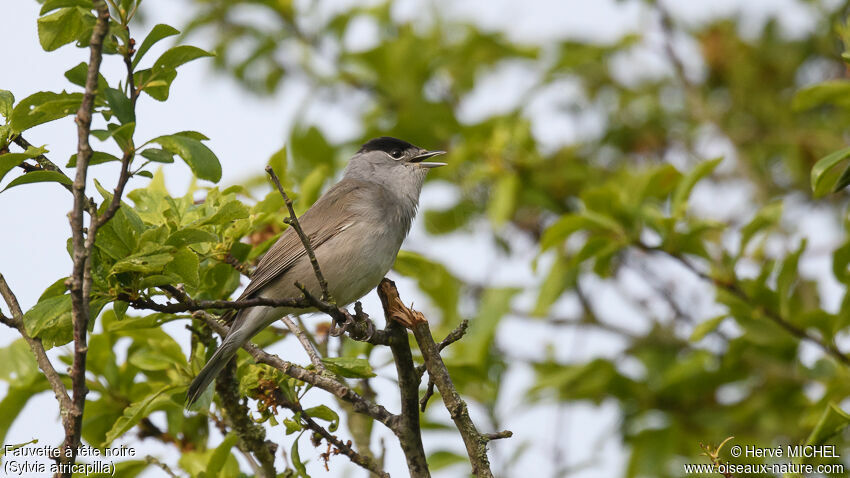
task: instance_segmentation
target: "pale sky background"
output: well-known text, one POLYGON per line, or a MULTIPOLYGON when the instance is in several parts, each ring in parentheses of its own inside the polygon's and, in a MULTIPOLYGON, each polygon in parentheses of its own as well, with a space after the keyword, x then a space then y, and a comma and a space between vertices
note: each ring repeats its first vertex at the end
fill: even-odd
MULTIPOLYGON (((159 103, 143 95, 138 104, 137 140, 188 129, 200 131, 211 138, 208 145, 222 161, 224 186, 261 173, 271 153, 280 148, 297 106, 308 92, 303 83, 289 82, 271 98, 247 93, 225 75, 214 74, 209 61, 200 60, 181 67, 167 103, 159 103)), ((620 476, 627 457, 618 438, 619 412, 616 403, 525 407, 523 391, 533 379, 529 366, 519 363, 511 367, 502 384, 502 426, 515 432, 514 438, 493 443, 492 460, 496 470, 524 441, 532 445, 510 475, 533 470, 542 476, 550 476, 556 443, 566 454, 566 463, 581 468, 571 477, 620 476)), ((514 40, 539 44, 553 38, 578 38, 611 41, 628 30, 647 33, 644 46, 616 61, 623 80, 668 73, 655 17, 642 2, 536 0, 532 1, 439 1, 444 16, 473 19, 486 29, 505 30, 514 40)), ((25 310, 32 306, 46 286, 69 273, 72 265, 63 247, 70 230, 65 216, 71 205, 70 194, 53 183, 12 189, 0 194, 0 222, 2 229, 0 268, 25 310)), ((87 58, 88 52, 68 45, 53 53, 42 52, 36 36, 37 2, 20 0, 4 5, 4 40, 0 45, 0 88, 12 91, 18 102, 34 92, 77 88, 65 81, 63 72, 87 58)), ((404 247, 441 260, 459 277, 494 285, 516 285, 542 280, 528 265, 536 251, 521 235, 513 234, 517 252, 509 258, 500 253, 486 234, 485 224, 472 233, 454 234, 434 240, 427 239, 418 221, 404 247)), ((586 330, 558 329, 507 317, 499 331, 498 343, 514 357, 543 358, 549 345, 563 362, 616 356, 623 344, 616 337, 586 330)), ((815 28, 812 6, 789 0, 728 0, 666 1, 674 16, 686 22, 699 22, 719 16, 740 15, 744 33, 779 13, 779 26, 786 35, 799 35, 815 28)), ((475 92, 462 103, 461 116, 467 122, 513 107, 529 84, 529 71, 506 66, 481 77, 475 92)), ((601 126, 591 112, 568 118, 542 96, 525 107, 529 116, 536 118, 533 131, 544 145, 555 146, 597 132, 601 126)), ((39 439, 41 444, 57 444, 63 436, 54 397, 47 391, 31 400, 6 437, 6 444, 39 439)), ((648 292, 641 278, 626 276, 619 285, 588 281, 587 286, 604 318, 639 331, 648 324, 631 320, 633 309, 617 292, 621 286, 639 296, 648 292)), ((47 144, 51 160, 63 167, 76 147, 76 130, 71 117, 28 130, 25 137, 35 145, 47 144)), ((140 42, 152 25, 162 22, 180 28, 192 14, 187 1, 144 0, 147 25, 132 34, 140 42)), ((824 247, 833 247, 839 231, 822 213, 790 210, 791 220, 800 219, 802 234, 824 247)), ((343 111, 322 108, 307 112, 335 140, 348 140, 358 133, 356 122, 343 111)), ((301 455, 313 476, 362 476, 344 457, 333 458, 327 475, 308 440, 301 440, 301 455)), ((715 215, 733 214, 747 198, 746 190, 719 195, 697 188, 698 205, 715 215)), ((133 430, 123 443, 132 443, 142 455, 151 454, 173 466, 179 453, 151 439, 139 442, 133 430)), ((407 475, 403 456, 390 432, 376 424, 377 435, 387 443, 387 471, 396 476, 407 475)), ((381 368, 375 381, 383 402, 392 412, 399 409, 393 383, 394 367, 381 368)), ((450 205, 457 194, 450 185, 431 183, 423 194, 423 208, 450 205)), ((173 195, 183 194, 191 176, 187 166, 179 161, 166 167, 167 186, 173 195)), ((425 435, 427 452, 445 448, 464 451, 458 434, 453 432, 425 435)), ((679 38, 675 46, 685 60, 689 76, 699 78, 702 69, 692 44, 679 38)), ((399 284, 402 297, 428 313, 428 299, 418 294, 412 282, 390 274, 399 284)), ((97 166, 89 172, 110 190, 118 171, 116 163, 97 166)), ((297 343, 286 341, 270 349, 290 360, 308 362, 297 343)), ((422 1, 404 0, 394 7, 398 19, 416 18, 422 1)), ((828 258, 811 257, 803 261, 803 272, 816 276, 829 269, 828 258)), ((123 65, 117 57, 106 57, 102 72, 111 80, 123 76, 123 65)), ((698 296, 707 290, 692 277, 682 276, 680 286, 698 296)), ((722 142, 708 138, 702 146, 707 156, 729 150, 722 142)), ((270 438, 288 450, 290 440, 279 426, 270 430, 270 438)), ((351 42, 367 45, 371 40, 367 24, 352 34, 351 42)), ((365 310, 379 317, 380 305, 373 292, 364 299, 365 310)), ((166 328, 186 347, 189 339, 180 322, 166 328)), ((576 305, 564 299, 557 304, 556 315, 570 316, 576 305)), ((0 327, 0 347, 17 338, 11 330, 0 327)), ((838 285, 826 278, 824 297, 835 299, 838 285)), ((208 38, 196 35, 188 41, 203 48, 211 47, 208 38)), ((149 61, 171 44, 166 40, 147 55, 149 61)), ((441 420, 449 419, 445 410, 435 406, 428 410, 441 420)), ((473 417, 487 432, 487 422, 473 406, 473 417)), ((148 179, 136 178, 128 186, 128 191, 146 184, 148 179)), ((549 95, 570 97, 568 84, 549 95)), ((455 467, 437 476, 457 476, 463 469, 455 467)), ((515 306, 524 309, 532 297, 520 297, 515 306)), ((161 476, 159 469, 152 469, 144 476, 161 476)), ((319 392, 311 392, 312 400, 325 397, 319 392)), ((165 421, 159 412, 153 421, 165 421)), ((12 171, 3 183, 17 175, 12 171)))

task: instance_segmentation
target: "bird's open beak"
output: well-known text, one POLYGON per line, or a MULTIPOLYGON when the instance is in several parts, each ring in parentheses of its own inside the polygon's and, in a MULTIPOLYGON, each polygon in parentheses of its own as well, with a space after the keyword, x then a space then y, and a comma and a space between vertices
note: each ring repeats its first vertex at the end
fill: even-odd
POLYGON ((424 162, 425 159, 427 159, 444 154, 445 154, 445 151, 427 151, 427 150, 420 153, 409 161, 415 163, 424 168, 434 168, 447 165, 447 163, 439 162, 424 162))

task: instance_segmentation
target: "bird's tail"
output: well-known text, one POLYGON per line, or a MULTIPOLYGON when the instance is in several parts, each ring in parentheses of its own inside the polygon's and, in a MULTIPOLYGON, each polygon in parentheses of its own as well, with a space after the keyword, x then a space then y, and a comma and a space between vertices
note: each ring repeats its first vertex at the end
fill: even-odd
POLYGON ((240 347, 256 333, 251 327, 244 327, 248 321, 244 320, 250 317, 250 311, 263 308, 241 310, 232 325, 231 330, 210 359, 190 385, 187 392, 186 407, 191 406, 206 390, 227 364, 236 354, 240 347))

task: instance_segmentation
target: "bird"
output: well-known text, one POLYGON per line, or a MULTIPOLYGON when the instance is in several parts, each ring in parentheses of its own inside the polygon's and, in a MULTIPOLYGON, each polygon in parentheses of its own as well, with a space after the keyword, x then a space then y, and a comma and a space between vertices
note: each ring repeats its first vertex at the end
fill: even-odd
MULTIPOLYGON (((445 152, 425 150, 403 140, 383 135, 365 142, 349 160, 341 180, 328 189, 298 220, 303 231, 308 236, 331 296, 338 305, 347 305, 359 299, 375 288, 392 266, 415 216, 423 183, 429 170, 447 163, 426 161, 445 152)), ((301 298, 303 293, 294 285, 300 282, 313 296, 320 296, 322 292, 305 248, 293 227, 289 227, 262 258, 238 300, 260 297, 270 299, 301 298)), ((285 315, 304 313, 313 310, 282 307, 259 306, 239 310, 228 334, 188 388, 186 406, 190 406, 196 401, 243 345, 259 332, 285 315)))

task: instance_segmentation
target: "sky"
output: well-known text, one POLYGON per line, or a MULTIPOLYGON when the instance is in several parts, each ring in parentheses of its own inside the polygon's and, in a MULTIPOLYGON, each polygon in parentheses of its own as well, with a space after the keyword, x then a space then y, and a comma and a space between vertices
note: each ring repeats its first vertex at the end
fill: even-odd
MULTIPOLYGON (((299 104, 308 93, 306 86, 292 81, 270 98, 247 93, 228 77, 213 72, 210 63, 200 60, 181 67, 168 101, 162 104, 143 96, 139 103, 136 138, 150 138, 187 129, 198 130, 211 138, 208 144, 223 163, 222 185, 237 184, 262 171, 270 155, 279 149, 299 104)), ((514 438, 494 443, 493 461, 497 464, 525 441, 533 446, 514 470, 535 470, 546 476, 552 473, 550 456, 559 443, 567 464, 578 466, 591 460, 589 467, 576 469, 575 477, 614 476, 621 473, 627 458, 615 428, 620 424, 616 404, 525 407, 522 392, 533 378, 530 368, 520 362, 511 368, 502 385, 504 412, 517 409, 503 426, 514 431, 514 438)), ((656 19, 641 2, 532 0, 442 1, 445 15, 471 19, 486 29, 504 30, 515 40, 532 43, 567 37, 610 41, 627 31, 647 31, 647 47, 623 61, 623 75, 666 74, 670 71, 660 51, 656 19)), ((0 192, 0 269, 25 310, 32 306, 46 286, 69 273, 71 264, 63 245, 70 232, 66 217, 72 201, 68 192, 52 183, 0 192)), ((87 58, 87 52, 68 45, 51 54, 42 51, 36 35, 37 2, 21 0, 4 5, 4 38, 15 40, 0 43, 4 66, 0 71, 0 88, 12 91, 18 101, 36 92, 72 87, 62 76, 66 70, 87 58)), ((528 265, 536 251, 518 235, 515 255, 502 257, 483 228, 429 242, 421 223, 417 222, 403 248, 438 258, 460 277, 503 286, 542 280, 528 265)), ((547 344, 554 344, 557 357, 567 362, 617 354, 623 345, 607 334, 557 330, 520 320, 506 319, 497 339, 519 357, 543 358, 547 344)), ((714 17, 738 14, 744 19, 743 28, 756 27, 778 11, 781 30, 792 37, 813 28, 811 6, 790 0, 665 1, 673 15, 687 23, 714 17)), ((462 116, 472 122, 511 107, 520 97, 529 72, 508 68, 483 76, 473 94, 462 104, 462 116)), ((55 400, 49 392, 32 399, 7 436, 6 443, 18 443, 37 438, 43 443, 58 443, 62 437, 55 400)), ((541 143, 552 146, 593 132, 593 117, 564 118, 541 100, 529 105, 527 113, 536 119, 534 131, 541 143)), ((61 166, 76 149, 76 130, 71 117, 37 127, 25 135, 32 144, 49 146, 48 157, 61 166)), ((145 0, 146 26, 133 35, 142 39, 152 25, 163 22, 180 27, 191 14, 187 1, 145 0)), ((589 283, 601 313, 626 327, 641 327, 627 320, 631 307, 604 284, 589 283)), ((345 140, 358 135, 357 124, 342 111, 317 118, 334 139, 345 140)), ((423 208, 452 204, 457 193, 447 184, 431 183, 423 193, 423 208)), ((190 181, 190 170, 180 162, 167 166, 167 185, 172 194, 181 195, 190 181)), ((353 469, 340 457, 331 461, 331 474, 325 475, 310 446, 302 443, 302 457, 314 458, 308 466, 318 476, 344 476, 353 469)), ((178 453, 149 439, 140 443, 135 438, 124 441, 166 462, 175 463, 178 453)), ((399 409, 391 382, 395 370, 384 367, 375 382, 390 411, 399 409)), ((405 472, 403 456, 386 430, 379 432, 388 445, 387 471, 402 476, 405 472)), ((445 447, 464 450, 456 433, 430 434, 424 445, 430 451, 445 447)), ((394 13, 398 19, 418 19, 420 0, 404 0, 396 3, 394 13)), ((286 341, 271 350, 290 360, 308 362, 298 344, 286 341)), ((392 275, 406 300, 428 305, 411 281, 392 275)), ((91 170, 109 190, 119 168, 113 163, 91 170)), ((122 76, 123 64, 115 57, 105 57, 103 71, 108 78, 122 76)), ((566 315, 575 311, 576 304, 564 299, 555 310, 566 315)), ((373 292, 363 300, 366 311, 381 309, 373 292)), ((367 24, 350 41, 369 44, 369 29, 367 24)), ((675 45, 685 59, 694 47, 682 38, 675 45)), ((700 77, 700 63, 685 61, 689 76, 700 77)), ((15 334, 0 328, 0 347, 15 339, 15 334)), ((193 36, 189 41, 203 48, 210 45, 203 36, 193 36)), ((168 331, 180 336, 185 348, 187 340, 181 324, 168 331)), ((126 190, 146 185, 146 178, 133 178, 126 190)), ((829 226, 808 215, 801 218, 821 229, 829 226)), ((640 278, 634 277, 625 285, 640 293, 640 278)), ((169 43, 164 41, 148 55, 153 59, 169 43)), ((484 424, 481 411, 473 408, 473 418, 484 424)), ((699 291, 700 284, 686 280, 684 286, 699 291)), ((273 440, 283 437, 282 430, 271 430, 273 440)), ((332 9, 352 2, 329 2, 332 9)), ((455 468, 439 476, 454 476, 455 468)), ((145 476, 159 476, 155 470, 145 476)))

